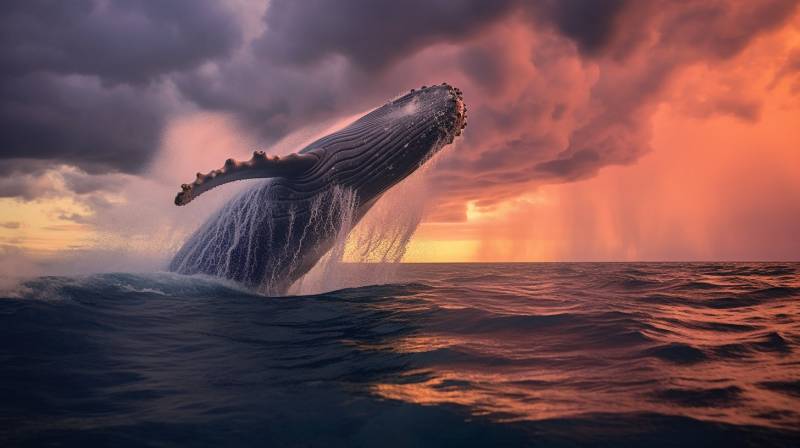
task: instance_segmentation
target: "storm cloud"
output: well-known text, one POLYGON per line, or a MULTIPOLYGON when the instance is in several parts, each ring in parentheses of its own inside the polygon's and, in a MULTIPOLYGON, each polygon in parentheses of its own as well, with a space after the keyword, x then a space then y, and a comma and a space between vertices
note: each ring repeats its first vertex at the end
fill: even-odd
POLYGON ((196 67, 204 62, 224 58, 240 43, 239 25, 232 14, 213 1, 103 1, 83 0, 67 2, 34 0, 4 1, 0 18, 0 158, 4 160, 2 172, 42 166, 31 161, 72 164, 90 172, 117 171, 131 173, 141 172, 158 149, 160 135, 173 105, 169 100, 168 78, 170 74, 196 67))
MULTIPOLYGON (((46 162, 73 165, 92 176, 110 172, 142 173, 154 156, 166 123, 188 104, 198 109, 228 113, 266 147, 298 128, 357 113, 409 88, 446 81, 463 88, 470 111, 470 123, 463 140, 438 163, 431 176, 442 194, 432 220, 462 220, 467 200, 485 208, 537 184, 574 181, 594 176, 603 166, 630 164, 649 151, 650 119, 666 86, 684 67, 732 59, 757 37, 784 24, 797 10, 796 0, 683 2, 606 0, 480 1, 475 0, 384 2, 361 0, 272 1, 264 10, 255 33, 244 33, 243 16, 212 1, 86 1, 80 2, 5 2, 0 33, 0 157, 7 163, 0 170, 30 176, 46 162)), ((709 101, 696 108, 701 114, 726 113, 751 122, 758 119, 758 103, 751 98, 732 98, 727 102, 709 101)))

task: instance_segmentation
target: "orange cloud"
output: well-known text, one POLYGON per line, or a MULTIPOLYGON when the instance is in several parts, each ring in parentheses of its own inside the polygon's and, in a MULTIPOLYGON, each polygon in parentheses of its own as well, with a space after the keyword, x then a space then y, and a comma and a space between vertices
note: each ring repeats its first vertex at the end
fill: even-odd
POLYGON ((789 27, 782 32, 761 40, 735 59, 723 64, 697 64, 674 79, 652 118, 652 151, 634 165, 604 168, 598 176, 581 182, 541 186, 480 212, 468 210, 466 223, 423 225, 418 234, 418 244, 426 243, 433 252, 438 240, 454 234, 447 251, 457 241, 468 241, 461 261, 598 260, 794 260, 800 253, 800 239, 796 237, 800 222, 800 133, 796 131, 799 102, 790 80, 771 87, 772 78, 796 49, 798 32, 789 27), (753 113, 744 113, 724 101, 742 97, 758 105, 753 113), (688 113, 699 104, 707 105, 699 113, 688 113))

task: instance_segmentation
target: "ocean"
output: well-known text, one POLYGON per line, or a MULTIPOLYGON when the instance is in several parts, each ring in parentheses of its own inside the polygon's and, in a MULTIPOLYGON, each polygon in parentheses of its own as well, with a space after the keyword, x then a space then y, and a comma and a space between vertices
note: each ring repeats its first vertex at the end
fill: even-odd
POLYGON ((403 447, 452 446, 800 446, 800 263, 535 263, 527 264, 400 264, 393 283, 339 290, 311 296, 267 297, 214 278, 163 273, 138 274, 122 273, 28 279, 0 294, 0 419, 0 446, 126 446, 403 447))

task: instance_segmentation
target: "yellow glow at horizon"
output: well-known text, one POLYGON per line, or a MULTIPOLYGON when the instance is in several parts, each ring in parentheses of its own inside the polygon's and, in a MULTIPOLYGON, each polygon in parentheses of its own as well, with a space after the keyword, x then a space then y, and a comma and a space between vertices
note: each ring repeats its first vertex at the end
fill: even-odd
POLYGON ((15 228, 0 227, 0 244, 13 246, 32 253, 49 253, 86 247, 96 232, 89 226, 58 217, 62 215, 69 215, 88 216, 91 212, 85 207, 69 198, 61 197, 27 202, 6 198, 0 199, 0 223, 19 223, 19 227, 15 228))
POLYGON ((405 255, 401 261, 408 263, 434 263, 457 262, 467 262, 472 260, 481 243, 479 240, 434 240, 415 238, 410 241, 405 255))

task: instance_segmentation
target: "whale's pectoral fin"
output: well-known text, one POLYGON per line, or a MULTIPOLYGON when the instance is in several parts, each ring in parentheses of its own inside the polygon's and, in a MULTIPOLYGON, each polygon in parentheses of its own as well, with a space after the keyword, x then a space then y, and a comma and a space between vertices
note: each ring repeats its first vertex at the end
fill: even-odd
POLYGON ((188 203, 201 194, 217 186, 233 181, 256 178, 283 177, 294 177, 302 174, 310 169, 319 160, 313 153, 293 154, 283 157, 274 156, 269 158, 263 151, 255 151, 251 160, 240 162, 233 159, 228 159, 223 167, 205 174, 198 173, 194 182, 190 184, 183 184, 175 199, 175 204, 180 206, 188 203))

